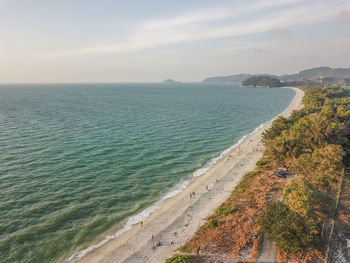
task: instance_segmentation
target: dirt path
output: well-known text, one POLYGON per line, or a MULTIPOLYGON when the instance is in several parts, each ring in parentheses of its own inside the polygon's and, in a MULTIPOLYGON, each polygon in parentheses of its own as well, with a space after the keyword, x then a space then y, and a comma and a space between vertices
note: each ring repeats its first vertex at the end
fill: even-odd
POLYGON ((343 263, 350 262, 350 253, 348 252, 346 239, 350 239, 350 175, 348 171, 343 180, 342 189, 339 200, 338 207, 338 216, 335 222, 335 227, 331 243, 331 249, 329 257, 328 262, 336 262, 343 263))
POLYGON ((264 239, 258 260, 257 262, 260 263, 274 263, 276 259, 276 245, 274 241, 272 241, 264 239))

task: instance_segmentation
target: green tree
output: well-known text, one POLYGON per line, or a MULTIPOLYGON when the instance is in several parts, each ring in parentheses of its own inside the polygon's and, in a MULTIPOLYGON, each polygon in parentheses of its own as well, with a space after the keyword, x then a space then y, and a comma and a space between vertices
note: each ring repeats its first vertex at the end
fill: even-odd
POLYGON ((326 117, 319 114, 314 114, 316 115, 306 116, 302 118, 291 128, 290 133, 305 150, 311 150, 314 148, 319 148, 327 144, 332 143, 336 143, 338 138, 338 133, 337 135, 338 128, 336 124, 331 122, 326 117))
POLYGON ((345 153, 340 145, 330 144, 322 148, 317 149, 311 154, 302 154, 294 164, 295 169, 302 175, 306 178, 320 190, 324 191, 328 191, 332 188, 337 186, 344 173, 343 157, 345 153))
POLYGON ((326 216, 332 215, 333 209, 333 204, 332 200, 329 196, 315 188, 310 182, 303 178, 297 177, 292 180, 284 189, 283 201, 288 207, 292 211, 297 213, 301 216, 307 218, 311 218, 315 220, 320 223, 326 216))
POLYGON ((268 204, 259 221, 262 230, 268 239, 274 240, 279 248, 289 254, 295 255, 299 253, 304 253, 316 249, 320 242, 319 226, 314 221, 306 219, 297 213, 290 210, 287 205, 279 201, 279 202, 268 204))
POLYGON ((248 78, 242 82, 242 86, 251 86, 258 87, 256 86, 267 87, 282 87, 283 85, 283 84, 279 79, 271 77, 272 76, 253 76, 248 78))
POLYGON ((266 148, 264 152, 264 159, 268 160, 272 165, 276 167, 282 163, 287 161, 291 159, 295 159, 297 155, 298 156, 303 153, 304 149, 295 136, 287 131, 283 131, 281 135, 272 140, 269 140, 265 145, 266 148))
MULTIPOLYGON (((335 122, 331 122, 324 116, 318 115, 306 116, 300 119, 288 129, 283 131, 277 136, 272 139, 265 140, 265 145, 266 149, 263 156, 274 165, 278 165, 283 162, 295 161, 300 155, 313 152, 315 148, 319 148, 324 147, 330 143, 344 143, 344 140, 339 133, 339 125, 335 122)), ((278 127, 283 127, 281 123, 280 125, 276 125, 274 132, 266 133, 266 137, 272 138, 274 133, 278 133, 278 127)))
POLYGON ((287 118, 281 116, 274 120, 271 127, 271 128, 265 131, 262 136, 263 138, 263 142, 265 142, 268 140, 274 139, 276 137, 281 135, 282 131, 286 130, 289 128, 290 124, 287 118))

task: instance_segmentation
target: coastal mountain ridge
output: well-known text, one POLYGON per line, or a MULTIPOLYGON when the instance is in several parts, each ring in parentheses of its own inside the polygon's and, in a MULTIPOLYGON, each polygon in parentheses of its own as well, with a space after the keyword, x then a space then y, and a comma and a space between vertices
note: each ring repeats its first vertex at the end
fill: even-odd
POLYGON ((242 73, 234 75, 215 77, 211 77, 202 81, 205 83, 223 83, 238 82, 242 82, 247 79, 254 76, 267 76, 279 79, 280 81, 287 82, 291 82, 293 81, 314 83, 320 84, 324 84, 324 81, 333 83, 345 83, 345 85, 348 85, 350 77, 350 68, 334 68, 323 66, 321 67, 316 67, 304 70, 298 73, 294 74, 285 74, 280 76, 265 74, 248 74, 242 73))
POLYGON ((298 72, 300 73, 294 74, 284 75, 280 76, 280 80, 283 81, 304 80, 311 80, 314 78, 322 77, 339 78, 350 78, 350 68, 340 68, 320 67, 316 67, 314 68, 308 69, 298 72))
POLYGON ((225 76, 211 77, 204 80, 203 82, 208 83, 213 83, 224 82, 222 83, 231 82, 242 82, 248 78, 254 76, 250 74, 245 74, 241 73, 243 74, 229 75, 231 76, 225 76))

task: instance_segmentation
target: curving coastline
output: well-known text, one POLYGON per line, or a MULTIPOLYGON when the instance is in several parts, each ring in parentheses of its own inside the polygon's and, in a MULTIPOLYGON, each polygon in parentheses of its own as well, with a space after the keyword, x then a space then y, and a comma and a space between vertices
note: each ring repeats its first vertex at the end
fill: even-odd
MULTIPOLYGON (((154 205, 135 216, 130 218, 126 226, 114 235, 109 237, 97 245, 93 246, 74 255, 66 262, 163 262, 168 257, 195 232, 198 227, 204 223, 204 218, 208 216, 228 197, 232 190, 246 172, 254 169, 256 161, 261 157, 263 147, 261 143, 261 135, 269 126, 273 120, 261 125, 248 135, 241 138, 238 143, 226 150, 218 157, 214 159, 206 166, 197 171, 199 176, 190 181, 186 181, 173 191, 169 193, 154 205), (159 240, 163 245, 154 250, 150 247, 159 240), (196 198, 189 199, 190 192, 196 192, 196 198), (143 227, 136 225, 132 225, 144 220, 143 227), (225 160, 227 155, 234 155, 230 160, 225 160), (241 147, 242 153, 237 153, 241 147), (173 238, 174 244, 170 244, 173 238)), ((301 90, 294 88, 296 94, 291 104, 281 115, 288 116, 294 110, 300 109, 303 94, 301 90)))

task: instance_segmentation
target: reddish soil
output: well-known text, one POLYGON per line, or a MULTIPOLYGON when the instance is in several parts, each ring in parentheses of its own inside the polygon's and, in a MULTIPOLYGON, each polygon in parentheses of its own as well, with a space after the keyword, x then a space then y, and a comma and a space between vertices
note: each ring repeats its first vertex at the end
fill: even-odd
POLYGON ((200 247, 200 255, 219 255, 227 259, 236 260, 240 258, 240 251, 249 245, 253 247, 250 250, 250 255, 246 255, 245 261, 249 260, 256 261, 260 247, 260 237, 258 236, 260 229, 258 222, 260 215, 263 211, 267 202, 279 199, 282 193, 287 180, 278 178, 269 172, 256 172, 251 176, 249 180, 243 180, 241 184, 236 187, 231 196, 225 203, 225 205, 233 205, 233 212, 224 217, 220 217, 214 214, 207 220, 217 219, 218 223, 217 227, 211 228, 207 224, 201 227, 190 241, 185 246, 187 251, 196 254, 198 247, 200 247))

